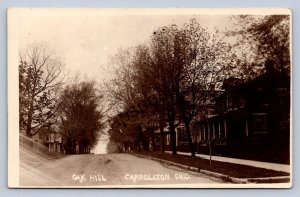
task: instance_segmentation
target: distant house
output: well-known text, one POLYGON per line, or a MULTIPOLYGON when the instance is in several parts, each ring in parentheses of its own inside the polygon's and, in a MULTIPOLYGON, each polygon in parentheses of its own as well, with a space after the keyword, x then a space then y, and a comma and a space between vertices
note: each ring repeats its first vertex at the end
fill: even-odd
POLYGON ((34 152, 42 152, 44 150, 44 146, 43 141, 41 134, 37 133, 34 135, 30 137, 26 136, 26 130, 21 129, 20 131, 19 140, 20 147, 21 149, 26 148, 24 149, 29 149, 34 152))
MULTIPOLYGON (((201 138, 199 130, 198 122, 201 120, 200 122, 205 120, 215 115, 215 103, 214 98, 219 95, 223 93, 223 91, 217 91, 215 90, 214 92, 210 92, 207 94, 208 98, 206 101, 204 109, 199 113, 195 119, 199 120, 194 122, 192 122, 190 126, 191 132, 192 140, 194 143, 196 148, 197 148, 197 144, 205 143, 205 145, 208 141, 204 140, 204 136, 201 138)), ((175 131, 176 137, 176 146, 178 151, 190 152, 190 149, 188 137, 188 136, 185 130, 185 125, 181 122, 180 124, 177 120, 176 123, 175 131)), ((168 151, 169 150, 171 150, 171 145, 170 132, 168 127, 165 127, 165 139, 168 151)), ((204 135, 206 134, 204 133, 201 134, 204 135)))
POLYGON ((56 152, 61 153, 63 149, 62 148, 62 134, 57 132, 51 131, 46 131, 44 134, 44 144, 48 147, 48 151, 51 152, 56 152))
MULTIPOLYGON (((182 124, 178 124, 177 122, 175 129, 176 141, 176 145, 177 147, 181 145, 179 144, 185 144, 186 134, 184 131, 184 125, 182 124)), ((164 137, 164 143, 167 149, 171 149, 171 137, 170 130, 169 126, 165 126, 164 129, 164 133, 163 131, 164 137)), ((160 148, 161 135, 159 127, 158 129, 154 130, 155 140, 155 144, 158 150, 159 146, 160 148)))
POLYGON ((269 64, 265 73, 248 82, 244 82, 238 79, 230 78, 224 81, 224 93, 214 99, 215 103, 215 115, 211 115, 205 119, 197 122, 195 126, 198 134, 197 139, 197 151, 201 153, 208 153, 208 142, 211 141, 213 154, 259 160, 265 160, 282 163, 289 163, 290 127, 290 77, 273 69, 269 64))
MULTIPOLYGON (((176 146, 178 151, 184 151, 186 152, 190 151, 188 136, 185 130, 185 124, 177 120, 175 122, 175 140, 176 146)), ((208 95, 210 99, 206 100, 205 108, 206 109, 197 115, 198 120, 203 120, 214 115, 215 105, 215 101, 213 100, 214 96, 220 95, 223 91, 214 91, 213 93, 209 93, 208 95)), ((195 124, 191 123, 191 128, 192 140, 194 141, 195 145, 200 142, 199 129, 198 124, 195 124)), ((165 146, 166 150, 171 150, 171 138, 170 129, 168 125, 164 127, 164 134, 165 146)), ((157 148, 158 150, 160 146, 160 129, 158 128, 154 131, 155 137, 155 144, 157 148)))
POLYGON ((62 145, 62 134, 54 131, 50 131, 46 129, 39 129, 41 130, 34 135, 30 137, 27 137, 24 130, 20 130, 20 144, 21 148, 25 147, 30 149, 35 152, 50 152, 48 153, 55 152, 62 153, 63 150, 62 145))

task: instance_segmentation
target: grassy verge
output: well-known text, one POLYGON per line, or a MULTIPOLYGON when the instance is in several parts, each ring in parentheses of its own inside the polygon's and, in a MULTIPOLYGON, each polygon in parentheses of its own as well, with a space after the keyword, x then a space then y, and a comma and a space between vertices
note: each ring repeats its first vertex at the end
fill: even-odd
POLYGON ((157 152, 141 152, 137 154, 139 154, 153 157, 173 162, 204 170, 210 171, 223 174, 226 175, 237 178, 255 178, 272 177, 289 176, 290 174, 289 173, 271 170, 249 166, 224 162, 216 161, 212 161, 212 162, 211 166, 209 160, 203 159, 198 157, 194 157, 183 155, 173 155, 165 153, 157 152))

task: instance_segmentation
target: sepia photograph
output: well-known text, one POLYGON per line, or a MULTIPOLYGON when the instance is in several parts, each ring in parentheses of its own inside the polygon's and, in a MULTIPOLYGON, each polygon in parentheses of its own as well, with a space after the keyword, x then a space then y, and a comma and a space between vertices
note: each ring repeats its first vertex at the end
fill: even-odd
POLYGON ((292 184, 292 96, 292 64, 291 47, 292 17, 291 10, 284 8, 224 8, 220 9, 196 8, 11 8, 7 10, 8 79, 8 187, 13 188, 290 188, 292 184))

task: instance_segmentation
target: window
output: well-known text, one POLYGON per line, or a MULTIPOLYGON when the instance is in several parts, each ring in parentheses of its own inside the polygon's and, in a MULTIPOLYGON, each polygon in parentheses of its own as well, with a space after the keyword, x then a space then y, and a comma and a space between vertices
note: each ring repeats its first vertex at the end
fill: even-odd
POLYGON ((203 125, 201 125, 200 134, 200 139, 201 141, 205 141, 205 126, 203 125))
POLYGON ((47 133, 46 136, 46 142, 54 142, 54 133, 47 133))
POLYGON ((227 124, 226 120, 222 120, 218 121, 215 127, 215 132, 217 140, 218 139, 226 138, 227 136, 227 124))
POLYGON ((264 113, 256 113, 258 114, 253 114, 253 133, 265 133, 267 132, 266 123, 266 114, 264 113))
POLYGON ((233 107, 233 98, 230 94, 227 98, 227 105, 228 109, 232 109, 233 107))
POLYGON ((215 127, 216 142, 214 142, 218 145, 225 145, 226 143, 227 129, 226 120, 222 120, 218 121, 215 127))
POLYGON ((46 142, 49 142, 50 140, 50 134, 48 133, 44 136, 46 136, 46 142))
POLYGON ((166 137, 166 143, 164 144, 169 145, 170 145, 170 140, 171 142, 170 138, 170 134, 167 134, 166 137))
POLYGON ((176 132, 177 132, 177 139, 179 140, 179 144, 182 145, 188 143, 188 139, 187 134, 183 128, 179 127, 176 132))
POLYGON ((240 96, 239 99, 239 105, 240 107, 244 107, 245 105, 245 100, 244 96, 240 96))
POLYGON ((51 138, 50 136, 51 142, 54 142, 54 135, 56 134, 52 133, 51 134, 51 138))
POLYGON ((243 129, 244 127, 244 132, 245 136, 247 136, 248 138, 249 134, 248 125, 248 121, 246 118, 244 121, 243 129))

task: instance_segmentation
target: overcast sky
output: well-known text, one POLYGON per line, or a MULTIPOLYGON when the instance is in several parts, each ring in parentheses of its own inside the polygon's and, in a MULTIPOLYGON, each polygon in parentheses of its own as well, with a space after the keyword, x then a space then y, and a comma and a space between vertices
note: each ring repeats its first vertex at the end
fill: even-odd
POLYGON ((115 54, 121 48, 126 48, 149 42, 150 37, 154 30, 165 25, 176 24, 180 26, 191 19, 192 17, 196 17, 203 26, 212 29, 213 26, 220 27, 225 27, 228 22, 227 17, 211 15, 210 16, 176 15, 98 15, 97 12, 81 12, 78 9, 78 14, 74 15, 71 11, 70 15, 66 13, 63 16, 52 13, 39 15, 33 12, 30 12, 21 18, 19 29, 19 42, 21 47, 25 47, 29 44, 43 42, 53 49, 57 55, 64 59, 67 69, 73 72, 78 72, 87 75, 88 77, 95 78, 98 82, 102 82, 104 78, 109 78, 108 67, 109 57, 115 54))

